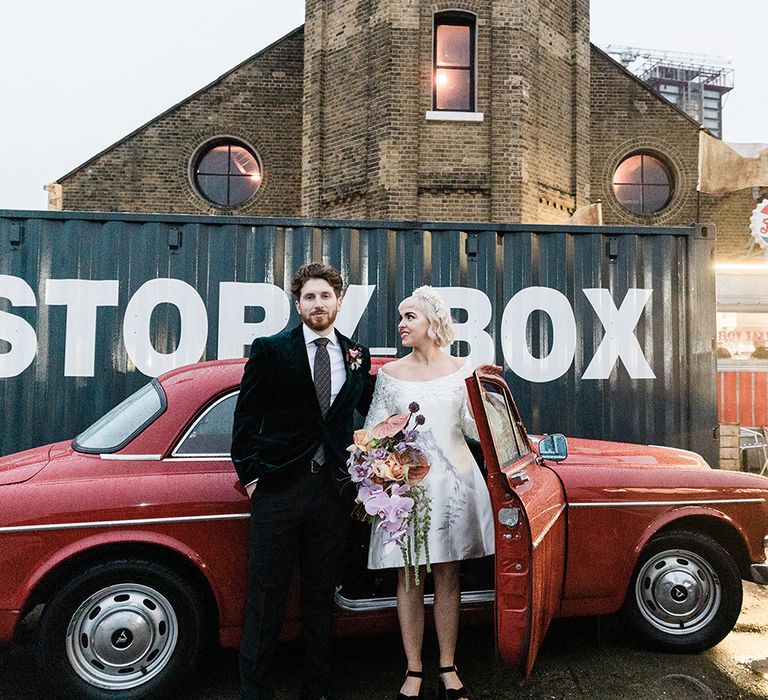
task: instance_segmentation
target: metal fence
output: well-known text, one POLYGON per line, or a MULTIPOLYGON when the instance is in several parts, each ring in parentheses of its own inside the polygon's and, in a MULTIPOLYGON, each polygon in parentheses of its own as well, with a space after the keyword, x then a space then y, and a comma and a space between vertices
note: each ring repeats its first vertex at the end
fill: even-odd
POLYGON ((155 374, 177 364, 244 354, 252 336, 272 333, 298 320, 287 290, 292 272, 305 261, 321 260, 339 268, 349 284, 338 326, 382 354, 402 354, 396 330, 397 303, 422 283, 439 287, 453 310, 458 338, 451 352, 471 355, 474 363, 494 360, 502 365, 529 431, 670 445, 701 451, 713 465, 717 462, 713 430, 718 418, 713 339, 715 332, 715 290, 711 260, 714 232, 704 226, 677 228, 580 227, 445 223, 333 221, 49 212, 0 211, 0 454, 72 436, 155 374))

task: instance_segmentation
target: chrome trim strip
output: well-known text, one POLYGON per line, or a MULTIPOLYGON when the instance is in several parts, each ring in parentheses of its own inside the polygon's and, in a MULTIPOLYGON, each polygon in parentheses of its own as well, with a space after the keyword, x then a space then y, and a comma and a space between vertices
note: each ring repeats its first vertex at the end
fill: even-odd
POLYGON ((99 457, 104 460, 113 461, 156 461, 161 459, 162 454, 132 454, 110 453, 99 453, 99 457))
POLYGON ((209 406, 187 430, 171 452, 170 457, 195 457, 214 456, 202 453, 184 455, 177 454, 178 449, 182 445, 189 435, 196 427, 208 414, 211 411, 222 402, 238 394, 239 392, 239 388, 222 396, 209 406))
POLYGON ((533 549, 537 548, 547 534, 558 520, 565 509, 565 504, 562 504, 557 513, 549 522, 537 539, 532 544, 533 549))
POLYGON ((702 500, 680 501, 615 501, 593 502, 569 503, 569 507, 627 507, 650 506, 668 506, 691 505, 729 504, 736 503, 762 503, 767 500, 764 498, 745 498, 743 499, 722 499, 702 500))
POLYGON ((231 457, 229 454, 225 455, 209 455, 205 456, 201 455, 179 456, 168 457, 162 460, 163 463, 192 462, 225 462, 232 463, 231 457))
POLYGON ((60 530, 69 529, 98 528, 118 526, 133 526, 166 523, 199 522, 246 519, 250 518, 250 513, 235 513, 229 514, 194 516, 185 516, 162 518, 151 518, 104 521, 93 521, 73 523, 61 523, 34 525, 0 527, 0 533, 7 533, 60 530))
MULTIPOLYGON (((334 600, 336 605, 343 609, 351 612, 370 611, 395 608, 397 604, 396 597, 390 597, 378 599, 366 599, 354 600, 346 598, 340 594, 341 587, 336 590, 334 600)), ((495 593, 492 589, 485 591, 472 591, 461 594, 461 603, 467 603, 490 602, 494 601, 495 593)), ((434 594, 428 594, 424 596, 424 603, 428 605, 434 605, 434 594)))

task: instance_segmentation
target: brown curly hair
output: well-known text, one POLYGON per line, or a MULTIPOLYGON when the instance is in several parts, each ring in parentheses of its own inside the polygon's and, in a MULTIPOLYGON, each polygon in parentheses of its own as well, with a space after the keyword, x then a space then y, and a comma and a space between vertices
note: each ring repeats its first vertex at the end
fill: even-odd
POLYGON ((337 298, 341 296, 344 285, 341 275, 334 267, 321 263, 313 262, 302 265, 293 276, 290 286, 291 292, 298 301, 300 299, 303 286, 309 279, 324 279, 333 289, 337 298))

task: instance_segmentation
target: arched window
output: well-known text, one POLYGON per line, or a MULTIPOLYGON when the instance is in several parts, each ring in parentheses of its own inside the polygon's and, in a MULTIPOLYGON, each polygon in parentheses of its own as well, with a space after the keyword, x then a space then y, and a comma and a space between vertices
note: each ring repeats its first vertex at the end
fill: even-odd
POLYGON ((476 24, 474 15, 457 12, 443 12, 435 15, 433 46, 433 109, 437 111, 475 111, 475 34, 476 24))
POLYGON ((667 206, 671 199, 674 187, 672 172, 668 166, 657 157, 646 153, 635 153, 625 158, 616 169, 613 179, 613 190, 616 197, 623 206, 630 211, 637 214, 653 214, 659 212, 667 206))
POLYGON ((247 145, 239 140, 228 138, 210 142, 199 152, 193 171, 195 187, 206 200, 219 207, 235 207, 241 205, 255 195, 262 182, 262 169, 256 153, 247 145))

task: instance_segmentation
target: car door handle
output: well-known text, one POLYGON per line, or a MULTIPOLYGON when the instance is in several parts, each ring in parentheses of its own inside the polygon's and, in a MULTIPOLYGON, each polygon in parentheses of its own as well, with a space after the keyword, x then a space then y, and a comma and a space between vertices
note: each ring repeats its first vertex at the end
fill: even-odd
POLYGON ((527 474, 524 470, 520 470, 507 475, 507 479, 509 483, 513 486, 521 484, 529 480, 529 478, 527 474))

